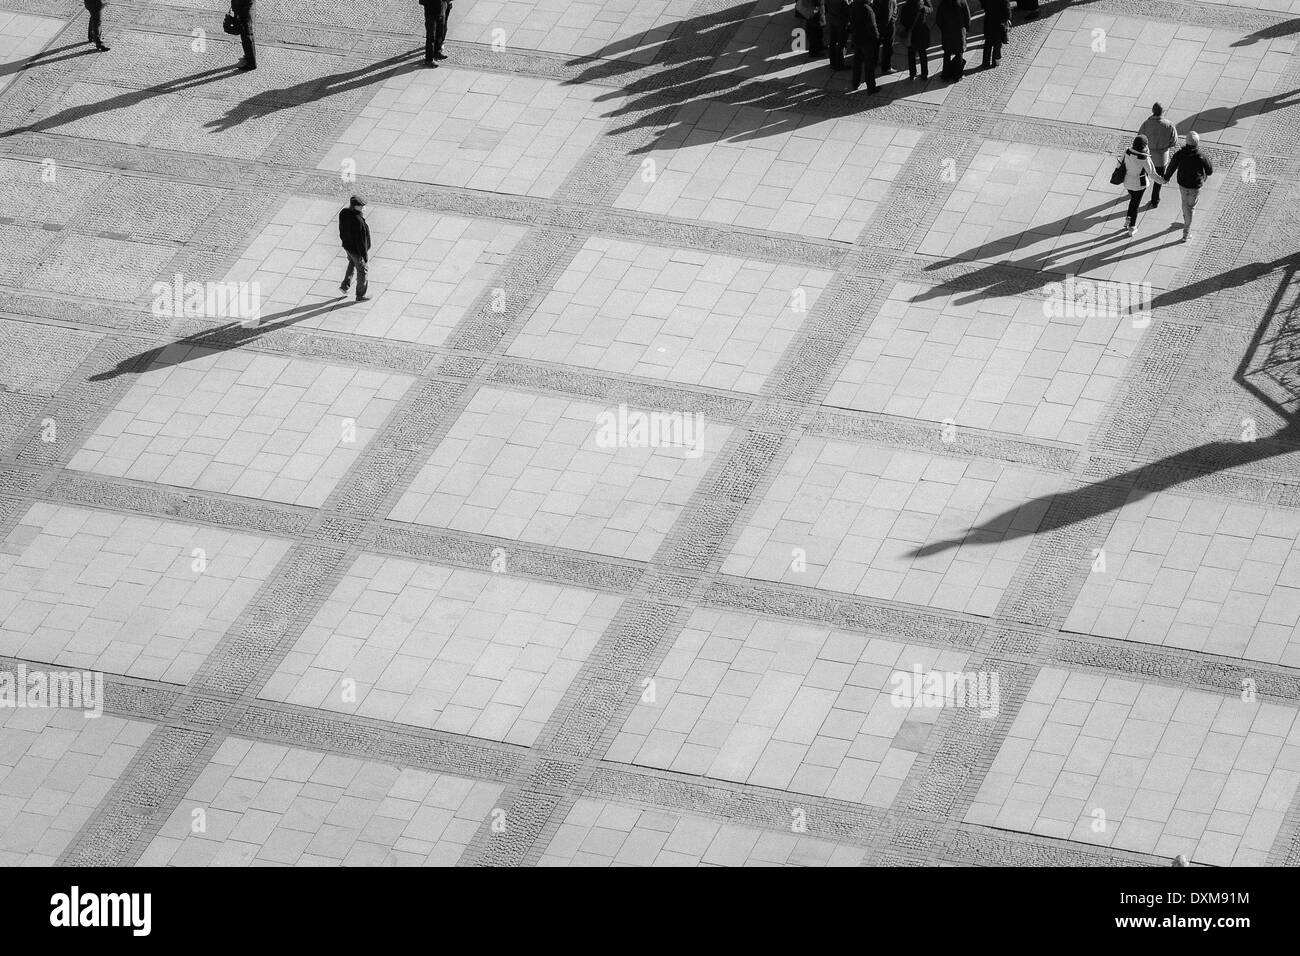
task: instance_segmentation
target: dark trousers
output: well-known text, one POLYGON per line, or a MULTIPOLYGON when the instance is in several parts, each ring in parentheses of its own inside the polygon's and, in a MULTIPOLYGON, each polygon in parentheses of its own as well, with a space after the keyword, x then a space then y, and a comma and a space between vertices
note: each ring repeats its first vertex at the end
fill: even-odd
MULTIPOLYGON (((1160 198, 1161 184, 1159 178, 1152 181, 1152 194, 1151 198, 1153 204, 1158 204, 1160 198)), ((1167 172, 1167 165, 1154 165, 1157 173, 1161 177, 1165 177, 1167 172)))
POLYGON ((248 67, 256 67, 256 61, 253 31, 250 23, 242 22, 240 36, 242 49, 245 62, 248 67))
POLYGON ((852 85, 855 90, 865 78, 869 91, 876 91, 875 71, 877 56, 877 46, 872 43, 859 43, 855 42, 855 48, 852 72, 852 85))
POLYGON ((827 31, 828 35, 828 48, 831 70, 842 70, 845 66, 843 57, 847 30, 833 26, 828 26, 827 31))
POLYGON ((943 44, 943 75, 949 79, 959 79, 960 75, 958 71, 959 62, 964 53, 964 45, 958 40, 951 41, 945 40, 943 44))
POLYGON ((815 15, 806 22, 807 51, 809 58, 816 58, 824 52, 823 28, 819 16, 815 15))
POLYGON ((1126 218, 1129 228, 1135 228, 1138 214, 1138 210, 1143 196, 1145 192, 1145 188, 1137 190, 1128 190, 1129 194, 1129 201, 1126 218))
POLYGON ((982 57, 984 67, 991 67, 995 65, 1000 61, 1002 49, 1002 42, 993 40, 990 36, 986 34, 984 40, 982 57))
POLYGON ((358 254, 345 250, 348 259, 348 263, 342 286, 345 292, 350 284, 355 270, 357 280, 357 298, 359 299, 365 296, 368 288, 368 262, 365 254, 358 254))
POLYGON ((88 42, 97 46, 102 45, 101 32, 101 25, 102 9, 89 10, 88 37, 88 42))
POLYGON ((435 54, 441 55, 446 36, 448 22, 452 4, 448 2, 432 2, 424 5, 425 31, 425 61, 431 61, 435 54))
POLYGON ((879 63, 882 74, 893 69, 892 64, 894 21, 890 20, 877 25, 880 31, 879 63))
POLYGON ((908 55, 908 61, 909 75, 914 78, 917 74, 918 62, 920 75, 923 79, 928 78, 928 50, 924 47, 913 47, 909 46, 907 51, 908 55))

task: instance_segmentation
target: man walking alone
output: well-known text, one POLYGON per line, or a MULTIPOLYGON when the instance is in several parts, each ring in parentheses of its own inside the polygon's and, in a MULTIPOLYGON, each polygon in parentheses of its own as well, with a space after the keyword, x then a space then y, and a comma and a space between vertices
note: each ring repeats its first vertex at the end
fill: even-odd
POLYGON ((352 195, 349 206, 340 211, 338 219, 341 245, 348 259, 348 263, 344 278, 339 288, 344 294, 348 291, 354 271, 357 276, 357 301, 367 301, 368 279, 368 253, 371 245, 370 232, 362 210, 366 202, 357 196, 352 195))
POLYGON ((1153 165, 1158 176, 1153 181, 1150 207, 1155 209, 1159 205, 1161 185, 1161 180, 1167 177, 1167 166, 1173 149, 1177 144, 1177 132, 1173 124, 1163 116, 1163 109, 1161 103, 1157 102, 1152 105, 1152 114, 1141 126, 1138 133, 1146 137, 1153 165))
POLYGON ((1176 176, 1181 195, 1184 224, 1183 242, 1189 241, 1192 237, 1192 228, 1193 212, 1199 197, 1199 191, 1208 176, 1213 175, 1213 167, 1209 158, 1199 151, 1200 139, 1196 132, 1189 132, 1184 146, 1176 152, 1166 168, 1165 184, 1176 176))

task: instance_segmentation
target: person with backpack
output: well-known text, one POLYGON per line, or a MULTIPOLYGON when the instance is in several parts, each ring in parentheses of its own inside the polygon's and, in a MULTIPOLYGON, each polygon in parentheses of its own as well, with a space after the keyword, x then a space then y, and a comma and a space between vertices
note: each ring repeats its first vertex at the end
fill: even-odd
POLYGON ((939 0, 936 12, 936 24, 940 32, 943 51, 943 78, 956 82, 960 80, 964 72, 964 53, 966 45, 967 31, 971 22, 971 15, 966 0, 939 0))
POLYGON ((881 47, 881 37, 875 12, 871 0, 853 0, 850 9, 850 25, 854 48, 854 58, 852 76, 852 88, 856 90, 865 76, 868 94, 875 93, 878 89, 875 79, 875 69, 878 51, 881 47))
POLYGON ((1161 180, 1167 176, 1166 166, 1170 159, 1172 151, 1177 144, 1177 133, 1173 124, 1163 116, 1163 109, 1161 103, 1157 102, 1152 105, 1152 115, 1143 122, 1138 132, 1146 137, 1149 144, 1153 163, 1159 177, 1153 182, 1150 207, 1154 209, 1158 207, 1160 198, 1161 180))
POLYGON ((892 72, 892 59, 895 23, 897 18, 897 0, 871 0, 878 37, 880 75, 892 72))
POLYGON ((1136 227, 1138 210, 1148 182, 1157 175, 1151 159, 1146 138, 1139 134, 1134 139, 1131 147, 1127 149, 1121 160, 1124 174, 1123 185, 1129 194, 1129 203, 1127 211, 1125 233, 1133 237, 1136 227))
POLYGON ((982 65, 985 70, 999 66, 1003 44, 1008 41, 1011 17, 1009 0, 981 0, 984 17, 984 40, 982 56, 982 65))
POLYGON ((928 48, 930 44, 930 32, 928 23, 931 7, 929 0, 904 0, 899 12, 899 29, 907 50, 909 78, 915 80, 917 76, 919 59, 919 71, 922 81, 928 80, 928 48))
POLYGON ((1201 152, 1199 135, 1194 131, 1187 134, 1185 145, 1173 155, 1162 177, 1165 185, 1176 176, 1181 195, 1184 226, 1183 242, 1187 242, 1193 237, 1192 230, 1193 212, 1199 198, 1199 191, 1205 181, 1214 171, 1210 159, 1201 152))

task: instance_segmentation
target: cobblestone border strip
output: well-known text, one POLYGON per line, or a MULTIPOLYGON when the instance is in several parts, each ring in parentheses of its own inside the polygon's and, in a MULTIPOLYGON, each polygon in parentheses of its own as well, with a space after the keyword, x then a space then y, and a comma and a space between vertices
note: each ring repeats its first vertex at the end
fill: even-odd
POLYGON ((962 824, 946 832, 937 856, 940 860, 969 863, 983 867, 999 866, 1063 868, 1067 867, 1168 866, 1168 860, 1154 855, 1103 847, 1033 834, 962 824))
POLYGON ((1040 470, 1068 473, 1076 466, 1080 448, 1067 444, 958 425, 954 441, 943 441, 940 423, 824 405, 816 414, 806 433, 807 437, 817 437, 899 448, 952 458, 992 460, 1029 466, 1040 470))

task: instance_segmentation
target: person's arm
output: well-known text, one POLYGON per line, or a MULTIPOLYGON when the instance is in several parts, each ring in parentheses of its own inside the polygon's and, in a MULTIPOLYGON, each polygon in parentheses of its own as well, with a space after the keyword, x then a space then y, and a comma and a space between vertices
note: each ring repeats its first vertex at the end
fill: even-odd
POLYGON ((1166 166, 1165 175, 1161 177, 1163 185, 1167 185, 1173 180, 1181 157, 1181 153, 1175 153, 1171 160, 1166 166))

